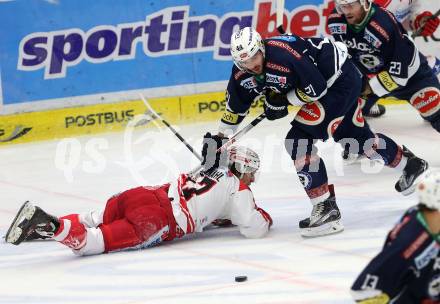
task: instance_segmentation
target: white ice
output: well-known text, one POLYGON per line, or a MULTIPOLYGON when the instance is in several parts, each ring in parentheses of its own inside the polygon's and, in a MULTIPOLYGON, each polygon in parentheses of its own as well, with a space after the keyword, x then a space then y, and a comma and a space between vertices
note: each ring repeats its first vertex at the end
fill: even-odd
MULTIPOLYGON (((416 195, 404 197, 393 189, 399 174, 391 169, 385 168, 378 173, 372 173, 368 163, 343 166, 340 156, 340 147, 331 142, 319 146, 321 156, 325 159, 330 182, 335 184, 338 205, 342 212, 345 231, 336 235, 306 240, 299 235, 298 221, 310 214, 311 206, 300 184, 283 145, 284 136, 290 127, 289 118, 274 122, 265 121, 247 134, 240 143, 253 147, 261 155, 262 167, 258 182, 253 186, 257 204, 272 214, 274 225, 265 239, 244 239, 235 228, 216 228, 153 248, 136 251, 112 253, 89 257, 78 257, 62 245, 52 241, 23 242, 19 247, 0 242, 0 303, 7 303, 211 303, 351 303, 349 289, 356 276, 379 250, 388 231, 408 207, 416 203, 416 195), (248 281, 236 284, 234 277, 238 275, 247 275, 248 281)), ((173 178, 180 171, 188 170, 197 165, 197 160, 165 129, 147 128, 141 126, 132 131, 5 147, 0 149, 0 235, 4 235, 17 210, 24 201, 31 200, 48 212, 59 216, 103 207, 107 199, 115 193, 139 185, 163 183, 173 178)), ((439 135, 408 106, 389 106, 385 118, 369 121, 375 130, 383 132, 430 162, 431 167, 440 167, 438 152, 440 148, 439 135)), ((199 123, 191 125, 183 125, 178 128, 191 144, 199 148, 203 134, 216 129, 216 123, 199 123)))

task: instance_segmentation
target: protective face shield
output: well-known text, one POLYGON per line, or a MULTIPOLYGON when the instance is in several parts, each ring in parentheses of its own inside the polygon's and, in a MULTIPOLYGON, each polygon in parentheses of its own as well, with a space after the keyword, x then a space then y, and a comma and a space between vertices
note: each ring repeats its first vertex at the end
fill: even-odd
POLYGON ((360 3, 365 10, 366 11, 368 12, 370 10, 371 6, 372 0, 335 0, 335 3, 336 9, 339 14, 343 14, 341 7, 341 5, 346 5, 351 4, 356 2, 360 2, 360 3))
POLYGON ((256 173, 260 166, 260 160, 258 154, 249 148, 241 146, 233 146, 228 151, 228 161, 229 159, 228 165, 230 169, 234 166, 237 171, 242 174, 247 173, 256 173))
POLYGON ((257 31, 250 27, 246 27, 232 34, 231 39, 230 51, 235 64, 240 70, 249 72, 243 64, 246 61, 250 59, 260 51, 261 51, 264 58, 265 52, 264 44, 260 35, 257 31))
POLYGON ((418 195, 419 199, 419 203, 431 209, 434 209, 440 211, 440 170, 429 170, 423 175, 421 180, 417 186, 416 191, 418 195))

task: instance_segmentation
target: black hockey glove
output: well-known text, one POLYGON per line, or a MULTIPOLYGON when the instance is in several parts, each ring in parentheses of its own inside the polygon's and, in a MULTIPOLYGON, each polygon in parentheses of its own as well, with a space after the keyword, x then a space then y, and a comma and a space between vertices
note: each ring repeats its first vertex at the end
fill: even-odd
POLYGON ((227 166, 227 153, 225 150, 222 154, 220 151, 216 151, 229 139, 216 135, 212 135, 208 131, 204 136, 203 140, 202 153, 202 164, 204 171, 208 172, 213 170, 221 166, 227 166))
POLYGON ((287 107, 289 102, 288 101, 286 95, 273 92, 270 92, 266 97, 266 99, 264 105, 264 111, 268 120, 274 120, 282 118, 288 115, 288 111, 287 107))

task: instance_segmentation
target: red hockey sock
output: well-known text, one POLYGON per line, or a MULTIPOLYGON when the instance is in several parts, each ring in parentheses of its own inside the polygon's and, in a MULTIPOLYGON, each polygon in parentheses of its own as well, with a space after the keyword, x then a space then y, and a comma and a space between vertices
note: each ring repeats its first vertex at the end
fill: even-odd
POLYGON ((87 238, 87 231, 84 225, 80 223, 78 218, 78 214, 73 214, 60 218, 60 226, 54 237, 54 239, 74 250, 78 250, 85 246, 87 238))

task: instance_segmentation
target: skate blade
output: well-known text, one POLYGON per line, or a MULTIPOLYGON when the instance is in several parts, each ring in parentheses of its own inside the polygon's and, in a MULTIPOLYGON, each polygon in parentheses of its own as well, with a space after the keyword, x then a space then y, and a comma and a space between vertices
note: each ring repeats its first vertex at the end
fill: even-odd
POLYGON ((35 208, 31 203, 27 201, 21 207, 9 228, 5 237, 5 242, 13 244, 18 246, 17 242, 21 236, 24 230, 20 227, 18 227, 20 223, 22 223, 24 219, 30 220, 34 214, 36 209, 35 208))
POLYGON ((415 190, 417 186, 420 182, 424 174, 428 169, 428 164, 426 164, 424 169, 417 177, 414 181, 412 185, 408 188, 400 192, 403 196, 408 196, 415 192, 415 190))
POLYGON ((316 237, 334 234, 344 231, 344 227, 341 220, 337 220, 337 221, 327 223, 318 227, 312 227, 304 228, 300 229, 300 232, 301 236, 306 237, 316 237))
POLYGON ((415 184, 405 190, 400 193, 404 196, 408 196, 415 192, 416 185, 415 184))

